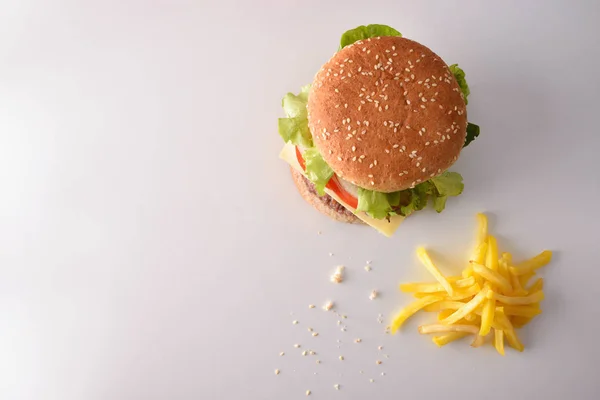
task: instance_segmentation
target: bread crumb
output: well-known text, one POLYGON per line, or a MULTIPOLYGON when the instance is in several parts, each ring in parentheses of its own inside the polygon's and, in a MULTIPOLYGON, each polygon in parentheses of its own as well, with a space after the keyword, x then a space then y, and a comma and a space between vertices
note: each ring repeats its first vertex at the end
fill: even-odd
POLYGON ((373 290, 370 295, 369 298, 371 300, 373 300, 378 297, 378 292, 375 290, 373 290))
POLYGON ((344 357, 343 356, 339 356, 339 360, 342 361, 344 360, 344 357))
POLYGON ((309 309, 311 309, 315 308, 315 305, 311 304, 307 307, 309 307, 309 309))
POLYGON ((319 334, 317 332, 313 332, 312 335, 313 337, 317 337, 319 334))
POLYGON ((363 341, 359 338, 357 338, 356 340, 355 338, 355 343, 360 343, 363 341))
POLYGON ((294 320, 292 323, 295 325, 299 323, 297 320, 294 320))
POLYGON ((345 267, 340 265, 341 266, 336 267, 336 271, 335 272, 331 277, 331 281, 334 283, 340 283, 343 281, 343 277, 342 274, 345 267))
POLYGON ((295 349, 296 348, 300 348, 301 346, 298 344, 294 344, 295 349))
POLYGON ((280 374, 280 370, 279 369, 275 369, 275 371, 274 371, 276 375, 279 375, 280 374))
POLYGON ((382 361, 378 360, 376 362, 377 366, 378 365, 382 364, 382 361))
POLYGON ((371 266, 370 265, 366 265, 364 268, 366 272, 367 271, 368 272, 372 270, 371 266))
POLYGON ((311 391, 309 390, 306 391, 306 396, 309 396, 311 393, 311 391))
POLYGON ((335 384, 334 387, 336 390, 340 390, 340 385, 339 384, 335 384))
POLYGON ((280 356, 284 356, 286 354, 284 352, 280 352, 279 354, 280 356))
POLYGON ((332 301, 328 301, 322 306, 323 310, 328 311, 332 309, 334 305, 332 301))

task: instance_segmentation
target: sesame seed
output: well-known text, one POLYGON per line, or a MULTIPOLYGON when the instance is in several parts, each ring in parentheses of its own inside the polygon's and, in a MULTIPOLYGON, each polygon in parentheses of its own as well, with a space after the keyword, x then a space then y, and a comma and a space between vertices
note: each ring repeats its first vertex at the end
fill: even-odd
POLYGON ((340 161, 342 161, 342 158, 339 156, 336 158, 340 161))
POLYGON ((371 174, 368 175, 369 178, 373 178, 373 175, 371 174))
POLYGON ((356 161, 356 157, 357 158, 355 155, 353 158, 352 156, 352 161, 356 161))
POLYGON ((420 162, 417 162, 416 165, 418 168, 420 166, 420 162))
POLYGON ((423 132, 426 132, 426 128, 422 127, 424 128, 421 128, 422 133, 423 132))
POLYGON ((429 141, 424 144, 427 146, 431 143, 429 141))
POLYGON ((412 104, 410 102, 410 100, 406 100, 406 104, 408 105, 412 104))
POLYGON ((280 373, 280 370, 278 369, 277 369, 273 372, 277 375, 281 374, 280 373))
POLYGON ((348 104, 346 102, 344 105, 345 108, 348 108, 348 104))
POLYGON ((373 168, 373 164, 372 162, 369 166, 369 168, 373 168))
POLYGON ((390 153, 390 150, 388 149, 383 150, 388 154, 390 153))
POLYGON ((419 106, 423 109, 427 108, 423 105, 421 105, 419 106))
POLYGON ((411 74, 410 76, 413 81, 415 78, 414 74, 411 74))
POLYGON ((370 184, 373 185, 375 184, 374 181, 371 181, 370 184))
POLYGON ((396 148, 400 147, 399 146, 398 144, 395 144, 391 147, 396 148))
POLYGON ((424 97, 421 98, 422 102, 426 102, 428 100, 424 97))
POLYGON ((377 164, 377 160, 374 160, 373 164, 376 166, 377 164))
POLYGON ((423 167, 422 172, 426 172, 426 168, 424 168, 423 167))

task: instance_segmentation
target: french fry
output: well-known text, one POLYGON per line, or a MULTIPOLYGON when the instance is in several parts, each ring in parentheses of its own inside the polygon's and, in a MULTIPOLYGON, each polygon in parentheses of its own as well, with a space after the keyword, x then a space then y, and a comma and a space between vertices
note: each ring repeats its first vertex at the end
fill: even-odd
MULTIPOLYGON (((488 233, 488 223, 487 216, 479 212, 476 216, 478 225, 476 233, 474 252, 471 258, 473 260, 478 260, 477 256, 481 254, 478 251, 481 245, 486 242, 486 240, 488 233)), ((483 253, 485 256, 485 249, 483 253)), ((483 262, 483 260, 480 261, 483 262)))
POLYGON ((468 314, 472 312, 485 300, 487 296, 490 291, 488 286, 485 286, 477 295, 462 307, 456 311, 449 317, 441 321, 442 323, 447 325, 455 323, 459 320, 463 318, 468 314))
POLYGON ((509 270, 508 275, 509 273, 510 280, 512 287, 512 292, 510 293, 505 292, 504 294, 510 294, 516 296, 524 296, 528 294, 528 292, 522 287, 521 282, 518 275, 517 275, 513 273, 509 270))
POLYGON ((448 310, 456 310, 463 306, 465 303, 458 301, 443 300, 424 307, 424 311, 430 312, 434 312, 448 310))
POLYGON ((551 260, 552 256, 552 252, 548 250, 545 250, 536 256, 528 260, 518 264, 511 268, 515 268, 515 273, 520 276, 534 271, 548 264, 551 260))
POLYGON ((543 290, 543 286, 544 282, 543 283, 543 278, 539 278, 526 290, 530 293, 532 293, 543 290))
POLYGON ((494 344, 497 351, 497 352, 503 356, 505 355, 504 344, 504 333, 502 330, 496 329, 494 327, 494 344))
MULTIPOLYGON (((445 291, 445 289, 440 283, 434 282, 436 283, 413 283, 399 284, 400 291, 409 293, 413 292, 428 293, 432 293, 445 291)), ((459 278, 461 279, 453 278, 455 279, 447 278, 451 285, 457 288, 466 288, 473 285, 475 282, 475 278, 472 277, 468 278, 459 278)))
POLYGON ((475 337, 471 344, 471 347, 475 347, 473 348, 479 347, 483 345, 485 341, 485 337, 478 334, 475 337))
POLYGON ((486 266, 490 269, 494 271, 498 271, 498 252, 497 241, 495 237, 490 234, 487 239, 488 247, 486 258, 486 266))
POLYGON ((530 295, 522 297, 512 297, 506 296, 496 293, 492 293, 491 297, 499 302, 504 304, 511 305, 524 305, 536 303, 541 301, 544 299, 544 295, 543 291, 538 291, 530 295))
POLYGON ((534 319, 535 317, 514 316, 510 318, 511 324, 512 324, 514 328, 521 328, 526 325, 534 319))
POLYGON ((392 334, 396 332, 408 318, 424 307, 431 304, 436 302, 442 300, 442 298, 438 296, 426 296, 410 304, 399 312, 393 321, 391 325, 391 332, 392 334))
POLYGON ((454 311, 451 309, 444 309, 446 310, 441 310, 438 315, 437 319, 440 321, 446 318, 451 315, 454 311))
POLYGON ((532 273, 529 273, 522 275, 519 276, 515 274, 517 276, 518 276, 521 287, 525 288, 525 287, 531 278, 535 276, 537 274, 534 272, 530 272, 532 273))
POLYGON ((464 337, 469 335, 469 333, 465 332, 451 332, 441 336, 436 336, 432 338, 432 341, 439 347, 441 347, 453 341, 458 340, 464 337))
POLYGON ((496 314, 503 325, 505 325, 507 329, 504 329, 503 331, 510 346, 521 352, 524 350, 524 346, 520 341, 512 325, 506 316, 502 307, 497 307, 496 314))
POLYGON ((478 332, 478 328, 473 325, 454 325, 432 324, 427 325, 423 325, 418 328, 419 333, 423 334, 438 333, 463 332, 476 335, 478 332))
POLYGON ((469 322, 473 322, 477 320, 477 316, 474 311, 473 313, 467 314, 464 318, 465 321, 469 322))
POLYGON ((482 321, 479 333, 480 336, 484 336, 488 335, 491 329, 494 318, 495 310, 495 299, 486 299, 484 303, 483 310, 481 316, 481 321, 482 321))
POLYGON ((458 291, 453 295, 455 296, 447 296, 446 300, 457 301, 464 300, 474 296, 481 291, 481 289, 480 285, 476 284, 468 288, 458 291))
POLYGON ((484 263, 486 259, 488 247, 488 242, 484 241, 477 246, 472 257, 471 261, 474 261, 480 263, 484 263))
POLYGON ((540 309, 535 307, 532 305, 526 306, 528 305, 503 305, 505 315, 513 316, 530 317, 534 317, 542 313, 540 309))
POLYGON ((500 273, 485 266, 477 263, 472 262, 471 265, 475 273, 485 279, 489 281, 494 285, 500 288, 505 292, 509 293, 512 291, 512 287, 509 281, 504 278, 500 273))
POLYGON ((498 261, 498 272, 506 279, 510 282, 511 282, 511 286, 515 287, 514 286, 511 280, 511 276, 508 268, 508 264, 507 260, 503 257, 501 257, 498 261))
POLYGON ((426 251, 422 246, 417 249, 417 254, 422 263, 426 268, 443 287, 450 296, 454 295, 454 290, 450 283, 441 272, 433 263, 431 259, 426 251))

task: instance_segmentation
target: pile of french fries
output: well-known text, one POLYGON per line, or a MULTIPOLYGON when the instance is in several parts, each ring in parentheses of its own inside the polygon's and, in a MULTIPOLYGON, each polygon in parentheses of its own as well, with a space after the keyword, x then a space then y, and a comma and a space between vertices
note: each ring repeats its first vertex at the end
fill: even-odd
POLYGON ((528 260, 514 265, 511 254, 507 252, 499 254, 496 237, 488 234, 488 222, 485 214, 477 214, 478 225, 475 248, 467 266, 460 276, 446 277, 435 265, 425 249, 421 247, 417 249, 418 258, 435 279, 434 283, 408 283, 400 285, 400 291, 413 294, 416 300, 399 312, 390 326, 392 334, 397 332, 406 320, 420 310, 438 313, 438 323, 419 326, 420 334, 434 334, 432 340, 439 347, 467 336, 473 336, 471 346, 476 347, 482 346, 493 331, 493 343, 499 354, 505 355, 505 339, 510 346, 519 351, 523 351, 524 347, 515 330, 525 325, 542 312, 540 302, 544 299, 543 278, 538 278, 529 284, 536 275, 536 271, 550 262, 553 252, 546 250, 528 260))

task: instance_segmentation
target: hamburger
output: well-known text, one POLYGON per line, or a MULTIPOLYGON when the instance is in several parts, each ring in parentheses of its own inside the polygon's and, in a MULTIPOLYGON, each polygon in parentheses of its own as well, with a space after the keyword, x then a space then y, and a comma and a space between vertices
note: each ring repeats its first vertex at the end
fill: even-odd
POLYGON ((367 25, 343 33, 339 49, 318 71, 312 83, 302 88, 298 94, 287 93, 281 102, 287 117, 278 120, 278 130, 286 144, 280 156, 290 164, 293 179, 302 197, 322 213, 336 220, 351 223, 365 222, 386 235, 391 235, 403 219, 431 204, 437 212, 444 211, 448 198, 460 195, 464 187, 461 174, 448 170, 457 160, 463 148, 479 135, 479 126, 468 122, 466 108, 470 91, 463 70, 456 64, 449 66, 429 48, 415 41, 405 38, 393 28, 383 25, 367 25))

